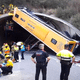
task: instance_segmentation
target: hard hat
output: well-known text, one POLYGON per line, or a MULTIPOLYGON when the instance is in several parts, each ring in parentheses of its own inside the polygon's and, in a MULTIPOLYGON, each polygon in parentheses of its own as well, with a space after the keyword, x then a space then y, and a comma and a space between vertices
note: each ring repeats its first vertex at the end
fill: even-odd
POLYGON ((5 58, 10 58, 10 55, 6 55, 5 58))
POLYGON ((1 6, 4 7, 4 5, 1 6))
POLYGON ((4 10, 7 11, 7 9, 4 10))
POLYGON ((1 50, 0 53, 1 54, 2 54, 1 50))
POLYGON ((13 8, 13 4, 11 7, 13 8))
POLYGON ((4 45, 7 46, 8 46, 8 44, 4 45))
POLYGON ((8 5, 11 6, 12 6, 12 4, 8 5))
POLYGON ((23 42, 20 43, 23 45, 23 42))

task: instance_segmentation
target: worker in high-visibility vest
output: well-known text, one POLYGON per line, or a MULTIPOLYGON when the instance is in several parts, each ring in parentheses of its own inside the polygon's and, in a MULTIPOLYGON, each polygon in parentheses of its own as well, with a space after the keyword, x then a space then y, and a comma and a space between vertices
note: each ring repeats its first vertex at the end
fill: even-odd
POLYGON ((18 54, 19 52, 19 48, 16 44, 14 47, 14 56, 15 62, 18 62, 19 58, 18 54))
POLYGON ((14 42, 11 47, 11 55, 13 60, 14 58, 14 50, 15 52, 14 48, 16 44, 15 42, 14 42))
POLYGON ((6 44, 4 50, 4 54, 5 56, 10 54, 10 48, 8 44, 6 44))
POLYGON ((8 9, 7 11, 7 8, 4 8, 3 10, 3 14, 7 13, 8 9))
POLYGON ((1 13, 4 13, 4 5, 2 5, 3 12, 1 13))
POLYGON ((65 43, 64 48, 66 48, 57 53, 57 57, 60 61, 61 65, 61 69, 60 80, 68 80, 68 78, 71 66, 75 60, 75 57, 73 53, 68 50, 69 49, 69 45, 67 43, 66 45, 65 43))
POLYGON ((24 57, 25 47, 23 43, 22 41, 21 45, 20 49, 21 47, 21 59, 24 60, 24 57))
POLYGON ((4 9, 4 5, 2 5, 3 10, 4 9))
POLYGON ((13 4, 10 4, 9 7, 9 11, 12 12, 13 12, 14 8, 13 4))
POLYGON ((9 58, 12 58, 8 55, 5 56, 7 63, 3 66, 1 67, 2 73, 3 74, 7 75, 9 73, 13 74, 12 73, 13 63, 11 59, 9 58))

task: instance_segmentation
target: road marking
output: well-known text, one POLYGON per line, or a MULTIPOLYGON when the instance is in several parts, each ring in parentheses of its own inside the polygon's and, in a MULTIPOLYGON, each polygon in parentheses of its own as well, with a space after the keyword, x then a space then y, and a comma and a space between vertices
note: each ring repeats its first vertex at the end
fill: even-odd
POLYGON ((76 64, 76 66, 80 67, 80 64, 76 64))

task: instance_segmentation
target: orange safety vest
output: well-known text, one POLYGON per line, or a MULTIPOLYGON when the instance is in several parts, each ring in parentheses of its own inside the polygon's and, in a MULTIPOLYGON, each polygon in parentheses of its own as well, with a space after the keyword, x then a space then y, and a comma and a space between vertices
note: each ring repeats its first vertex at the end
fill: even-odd
POLYGON ((5 54, 9 54, 10 52, 10 48, 8 47, 4 49, 5 53, 5 54))

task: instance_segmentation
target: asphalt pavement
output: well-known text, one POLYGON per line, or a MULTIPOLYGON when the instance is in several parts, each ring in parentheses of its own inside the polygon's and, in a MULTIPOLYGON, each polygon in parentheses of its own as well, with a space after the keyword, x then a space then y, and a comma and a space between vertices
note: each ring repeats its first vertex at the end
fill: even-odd
MULTIPOLYGON (((23 60, 21 60, 21 56, 19 52, 19 62, 15 63, 13 63, 14 65, 13 70, 13 74, 11 74, 3 76, 0 77, 0 80, 35 80, 35 68, 36 70, 35 65, 31 60, 31 56, 34 51, 29 51, 31 52, 26 51, 28 52, 25 52, 25 59, 23 60)), ((61 71, 60 67, 60 63, 58 59, 57 59, 55 55, 51 54, 50 55, 51 59, 48 64, 47 69, 47 80, 60 80, 60 71, 61 71)), ((73 64, 70 71, 69 80, 80 80, 80 64, 73 64)), ((39 80, 42 80, 42 75, 40 72, 40 75, 39 80)), ((79 60, 80 56, 76 56, 76 60, 79 60)))

